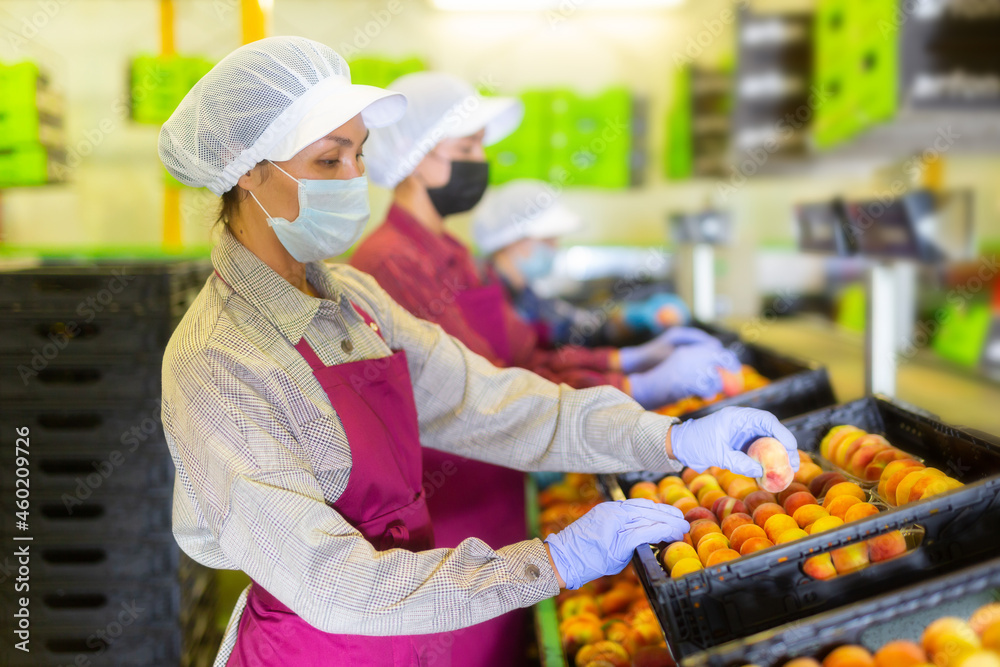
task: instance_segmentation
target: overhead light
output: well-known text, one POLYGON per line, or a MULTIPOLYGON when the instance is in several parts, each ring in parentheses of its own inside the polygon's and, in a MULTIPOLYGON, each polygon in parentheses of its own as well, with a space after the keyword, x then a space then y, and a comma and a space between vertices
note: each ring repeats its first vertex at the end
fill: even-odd
POLYGON ((680 6, 685 0, 579 0, 569 3, 565 0, 431 0, 436 9, 451 11, 541 11, 566 10, 568 3, 572 9, 628 10, 635 9, 659 9, 680 6))

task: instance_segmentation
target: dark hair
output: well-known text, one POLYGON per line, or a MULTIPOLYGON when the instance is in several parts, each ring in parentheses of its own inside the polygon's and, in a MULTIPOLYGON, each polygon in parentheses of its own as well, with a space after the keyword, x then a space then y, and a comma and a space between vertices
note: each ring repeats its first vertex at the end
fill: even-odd
MULTIPOLYGON (((237 184, 222 195, 220 209, 217 217, 216 224, 229 225, 241 202, 247 199, 249 192, 241 187, 237 184)), ((264 165, 264 172, 262 176, 262 182, 267 180, 270 173, 269 166, 266 160, 257 164, 253 169, 257 169, 264 165)))

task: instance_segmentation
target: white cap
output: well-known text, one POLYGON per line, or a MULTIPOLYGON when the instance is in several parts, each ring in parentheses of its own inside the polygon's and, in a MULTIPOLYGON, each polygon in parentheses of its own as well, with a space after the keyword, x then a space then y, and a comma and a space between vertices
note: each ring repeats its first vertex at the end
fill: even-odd
POLYGON ((531 238, 539 239, 557 238, 579 230, 584 226, 580 217, 559 202, 555 190, 545 182, 529 179, 515 180, 491 190, 474 212, 473 227, 473 237, 480 252, 489 255, 522 239, 531 238))
POLYGON ((491 145, 509 135, 520 124, 524 111, 523 103, 517 98, 481 96, 472 86, 456 76, 438 72, 416 72, 401 77, 388 86, 389 90, 404 94, 408 103, 406 112, 398 123, 372 132, 366 147, 366 165, 369 179, 386 188, 393 188, 413 172, 426 155, 443 139, 470 136, 485 128, 484 145, 491 145))
POLYGON ((405 96, 374 87, 351 84, 349 66, 332 48, 302 37, 271 37, 237 48, 207 73, 184 98, 159 132, 159 156, 169 173, 188 186, 206 187, 218 196, 231 189, 242 175, 264 160, 285 161, 359 114, 370 129, 396 122, 406 110, 405 96))

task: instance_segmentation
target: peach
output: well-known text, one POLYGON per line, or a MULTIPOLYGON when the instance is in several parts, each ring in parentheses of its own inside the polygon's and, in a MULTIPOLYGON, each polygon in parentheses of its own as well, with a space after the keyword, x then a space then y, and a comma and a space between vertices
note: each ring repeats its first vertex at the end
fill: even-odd
POLYGON ((641 481, 634 484, 629 491, 629 498, 643 498, 659 502, 660 498, 656 484, 646 481, 641 481))
POLYGON ((774 542, 778 545, 794 541, 809 536, 802 528, 793 528, 788 530, 783 531, 774 542))
POLYGON ((951 663, 956 667, 1000 667, 1000 655, 992 651, 979 649, 961 653, 958 658, 951 663))
POLYGON ((957 480, 950 478, 934 478, 925 488, 919 499, 921 500, 950 491, 964 485, 957 480))
POLYGON ((847 510, 853 506, 863 502, 854 496, 843 495, 833 499, 825 508, 831 516, 837 517, 844 520, 847 510))
POLYGON ((868 546, 866 542, 860 542, 837 549, 831 552, 832 560, 838 574, 842 575, 863 569, 869 565, 868 546))
POLYGON ((670 485, 662 489, 661 498, 664 503, 673 504, 682 498, 689 498, 697 504, 696 496, 687 489, 687 488, 674 485, 670 485))
POLYGON ((844 522, 848 523, 859 520, 872 515, 880 513, 877 507, 869 503, 857 503, 847 509, 843 518, 844 522))
POLYGON ((684 468, 681 473, 681 477, 685 485, 689 485, 691 481, 699 475, 699 473, 693 469, 689 468, 684 468))
POLYGON ((746 508, 743 502, 731 497, 727 496, 713 503, 712 511, 721 521, 733 513, 745 513, 746 508))
POLYGON ((890 504, 894 504, 897 489, 899 484, 910 474, 915 471, 926 469, 924 465, 916 461, 912 461, 912 463, 901 468, 890 472, 890 466, 887 467, 882 476, 878 488, 878 493, 887 500, 890 504))
POLYGON ((693 478, 687 485, 689 490, 696 495, 696 497, 700 496, 699 492, 705 488, 718 490, 722 490, 716 479, 710 473, 702 473, 693 478))
POLYGON ((826 657, 822 663, 822 667, 875 667, 874 658, 868 650, 860 646, 854 645, 846 645, 837 648, 826 657))
POLYGON ((721 535, 722 531, 718 524, 714 521, 704 520, 705 519, 696 521, 690 525, 690 534, 694 546, 697 547, 705 536, 712 533, 717 533, 721 535))
POLYGON ((792 517, 799 527, 804 528, 823 518, 829 518, 830 516, 826 510, 818 505, 803 505, 793 513, 792 517))
POLYGON ((785 515, 786 513, 781 507, 775 503, 764 503, 756 508, 752 515, 755 523, 763 528, 768 519, 775 515, 785 515))
POLYGON ((705 564, 706 567, 710 567, 732 560, 739 558, 740 553, 730 548, 714 550, 709 556, 705 564))
POLYGON ((770 540, 765 537, 752 537, 741 544, 740 552, 741 556, 746 556, 752 553, 772 547, 774 545, 770 540))
POLYGON ((715 502, 720 499, 726 497, 723 491, 716 489, 705 489, 701 494, 699 500, 699 504, 710 511, 715 502))
POLYGON ((748 495, 758 490, 756 482, 752 479, 740 476, 736 476, 726 487, 726 491, 727 495, 731 496, 744 501, 748 495))
POLYGON ((782 508, 789 514, 794 515, 799 508, 810 505, 814 505, 818 506, 816 498, 812 494, 807 491, 801 491, 786 498, 782 508))
POLYGON ((817 464, 800 460, 800 467, 793 477, 793 481, 806 485, 807 485, 818 476, 823 473, 823 469, 817 464))
POLYGON ((982 636, 986 628, 1000 620, 1000 603, 994 602, 979 607, 972 615, 969 620, 969 625, 978 635, 982 636))
POLYGON ((577 653, 583 646, 604 640, 599 619, 592 620, 588 619, 575 619, 559 628, 564 650, 569 656, 577 653))
POLYGON ((694 547, 694 543, 691 537, 690 533, 685 533, 682 538, 683 541, 687 544, 693 547, 694 547))
POLYGON ((921 637, 921 645, 928 657, 936 664, 949 664, 955 656, 981 648, 981 643, 979 638, 968 623, 958 617, 942 617, 929 624, 925 629, 921 637))
POLYGON ((720 533, 713 533, 704 537, 697 545, 697 550, 699 558, 702 563, 707 565, 708 557, 715 551, 722 549, 728 549, 730 546, 729 541, 725 536, 720 533))
POLYGON ((697 558, 697 551, 690 545, 681 541, 670 543, 663 551, 661 555, 661 561, 666 571, 671 571, 677 562, 685 558, 697 558))
POLYGON ((597 602, 602 615, 605 617, 625 611, 629 606, 634 596, 634 594, 630 587, 616 587, 597 597, 597 602))
POLYGON ((673 475, 665 476, 657 482, 657 486, 660 491, 669 486, 678 486, 685 488, 686 486, 683 480, 679 476, 673 475))
POLYGON ((726 517, 721 524, 722 531, 725 536, 730 538, 733 531, 740 525, 753 524, 752 517, 744 513, 733 513, 726 517))
POLYGON ((699 507, 694 508, 684 514, 684 519, 690 523, 699 520, 708 520, 714 523, 718 523, 716 516, 711 511, 699 506, 699 507))
POLYGON ((730 536, 730 547, 733 549, 742 553, 741 547, 745 541, 754 538, 766 538, 766 534, 763 529, 755 524, 745 524, 734 529, 730 536))
MULTIPOLYGON (((887 499, 891 505, 898 506, 907 504, 910 500, 910 492, 922 478, 928 475, 932 475, 931 468, 917 469, 911 468, 909 473, 900 481, 896 487, 895 494, 891 497, 887 499)), ((944 475, 938 470, 940 476, 944 475)))
POLYGON ((706 472, 714 477, 717 481, 721 473, 724 472, 723 468, 716 466, 711 466, 707 468, 706 472))
POLYGON ((787 452, 781 442, 774 438, 766 437, 758 439, 751 444, 747 451, 749 457, 762 465, 763 473, 757 482, 761 489, 775 493, 784 489, 792 482, 794 475, 787 452))
POLYGON ((693 498, 684 497, 672 503, 673 506, 685 514, 692 509, 700 507, 695 499, 693 498))
POLYGON ((828 516, 818 519, 806 527, 806 531, 811 535, 838 528, 845 523, 842 518, 834 516, 828 516))
POLYGON ((747 509, 747 513, 752 515, 756 509, 756 508, 765 503, 776 503, 776 499, 775 495, 767 491, 759 490, 751 493, 742 500, 747 509))
POLYGON ((864 490, 856 484, 851 482, 842 482, 832 486, 826 491, 823 503, 824 507, 829 507, 829 504, 837 497, 846 495, 855 497, 864 502, 867 498, 864 490))
POLYGON ((799 492, 808 492, 808 487, 802 483, 796 482, 792 482, 786 489, 776 494, 776 502, 784 507, 785 506, 785 502, 789 496, 799 492))
POLYGON ((721 379, 723 392, 728 398, 744 392, 745 387, 745 381, 742 372, 735 372, 729 371, 723 368, 719 368, 719 375, 721 379))
POLYGON ((840 468, 846 470, 848 461, 853 454, 860 446, 861 441, 869 434, 862 432, 857 433, 852 433, 846 436, 833 448, 831 448, 832 462, 840 468))
POLYGON ((737 475, 731 471, 727 470, 722 470, 717 474, 715 475, 716 479, 719 482, 721 489, 726 490, 729 484, 737 475))
POLYGON ((763 527, 768 538, 773 542, 777 543, 777 538, 783 533, 788 530, 800 528, 793 518, 785 514, 779 514, 771 517, 766 521, 763 527))
POLYGON ((820 663, 814 659, 806 657, 807 658, 797 658, 783 664, 783 667, 821 667, 820 663))
POLYGON ((897 530, 877 536, 868 540, 869 550, 869 559, 872 564, 890 559, 906 553, 907 547, 905 538, 901 532, 897 530))
POLYGON ((641 646, 633 656, 633 667, 675 667, 675 663, 669 650, 666 646, 641 646))
POLYGON ((838 472, 825 472, 812 480, 808 485, 808 489, 812 494, 818 498, 822 497, 827 486, 831 486, 836 483, 847 481, 847 478, 842 474, 838 472))
POLYGON ((575 664, 579 667, 584 667, 591 664, 609 665, 611 667, 631 667, 631 659, 628 653, 622 645, 610 640, 604 640, 583 646, 576 655, 575 664))
POLYGON ((807 452, 802 450, 798 450, 799 452, 800 463, 815 463, 814 459, 813 459, 811 454, 807 452))
POLYGON ((928 487, 935 482, 940 480, 946 485, 949 478, 942 473, 939 476, 937 470, 933 468, 927 468, 924 472, 924 476, 918 480, 912 487, 906 502, 915 502, 919 501, 928 487))
POLYGON ((830 450, 833 444, 837 443, 847 435, 854 432, 861 432, 861 429, 851 425, 839 425, 830 429, 821 441, 819 449, 821 456, 830 460, 831 456, 830 450))
POLYGON ((837 576, 837 571, 833 564, 831 555, 828 553, 824 553, 808 558, 803 565, 803 569, 806 575, 818 580, 827 580, 837 576))
POLYGON ((879 452, 893 448, 890 444, 883 436, 876 434, 868 433, 853 442, 850 454, 845 457, 846 469, 854 474, 859 470, 862 471, 879 452), (859 458, 859 452, 863 451, 864 452, 859 458))
POLYGON ((981 642, 984 647, 993 651, 1000 652, 1000 620, 995 620, 985 627, 981 634, 981 642))
POLYGON ((875 667, 914 667, 927 662, 927 658, 922 648, 917 644, 911 641, 901 640, 896 640, 883 645, 874 655, 875 667))
POLYGON ((595 599, 589 595, 578 595, 569 598, 559 606, 558 614, 561 619, 565 619, 582 614, 588 614, 599 615, 599 608, 595 599))
POLYGON ((888 464, 893 461, 902 458, 909 457, 906 453, 893 447, 891 447, 876 454, 865 468, 863 478, 869 481, 877 481, 888 464))
POLYGON ((609 641, 614 641, 621 645, 630 655, 634 655, 643 643, 643 639, 639 633, 623 621, 618 621, 611 624, 610 627, 605 626, 604 631, 605 635, 609 641))
POLYGON ((700 560, 696 557, 694 558, 685 558, 680 560, 671 570, 670 574, 672 578, 676 579, 690 573, 704 569, 700 560))

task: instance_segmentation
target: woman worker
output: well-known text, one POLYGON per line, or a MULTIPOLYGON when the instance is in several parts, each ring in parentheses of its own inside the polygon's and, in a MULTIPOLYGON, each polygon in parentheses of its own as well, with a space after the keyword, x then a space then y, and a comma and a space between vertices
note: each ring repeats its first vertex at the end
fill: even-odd
MULTIPOLYGON (((478 249, 486 263, 486 275, 491 282, 498 282, 503 286, 505 295, 518 314, 534 326, 542 340, 556 346, 569 344, 590 346, 603 345, 618 345, 642 335, 659 334, 670 327, 661 342, 672 346, 697 342, 715 343, 716 339, 699 329, 682 327, 691 319, 686 303, 675 295, 661 292, 644 299, 626 302, 610 302, 598 309, 580 308, 560 298, 545 298, 536 293, 532 284, 552 273, 560 237, 580 230, 584 226, 579 216, 560 202, 556 190, 548 183, 531 179, 519 179, 491 189, 473 212, 472 234, 478 249)), ((626 369, 635 366, 629 355, 642 354, 642 347, 621 349, 620 365, 626 369)))
POLYGON ((347 66, 333 50, 305 38, 281 37, 254 42, 228 55, 194 86, 161 130, 158 154, 177 179, 221 195, 224 229, 212 256, 215 271, 171 338, 163 366, 163 422, 177 474, 174 495, 174 535, 185 552, 208 567, 244 570, 253 581, 234 613, 216 665, 452 665, 449 644, 433 634, 470 626, 623 568, 637 544, 677 538, 689 527, 673 508, 639 501, 603 503, 559 533, 494 549, 473 538, 452 549, 436 548, 425 500, 435 489, 422 479, 420 443, 524 469, 661 470, 718 465, 752 476, 762 471, 741 449, 755 437, 775 434, 794 452, 794 437, 766 412, 738 410, 683 424, 647 412, 612 387, 575 392, 520 370, 498 370, 432 324, 416 319, 393 302, 369 277, 345 265, 328 268, 319 260, 342 253, 355 242, 369 215, 361 153, 368 129, 398 119, 406 100, 387 91, 351 84, 347 66))

